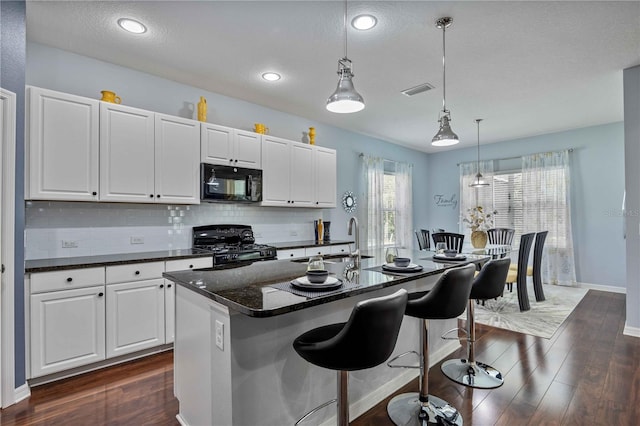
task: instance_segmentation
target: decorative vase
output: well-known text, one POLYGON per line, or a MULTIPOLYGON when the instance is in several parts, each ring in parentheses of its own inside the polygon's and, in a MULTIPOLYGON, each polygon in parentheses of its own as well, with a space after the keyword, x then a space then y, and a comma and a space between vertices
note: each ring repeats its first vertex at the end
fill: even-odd
POLYGON ((473 247, 476 248, 483 248, 486 246, 488 237, 486 232, 484 231, 472 231, 471 234, 471 242, 473 247))
POLYGON ((206 100, 205 98, 201 96, 197 106, 197 111, 198 121, 205 122, 206 122, 207 116, 207 105, 206 100))
POLYGON ((330 241, 330 226, 331 222, 329 221, 324 221, 323 224, 324 229, 323 234, 323 241, 327 242, 330 241))
POLYGON ((316 132, 314 127, 309 127, 309 132, 308 132, 310 143, 310 145, 315 145, 315 140, 316 132))
POLYGON ((303 130, 303 135, 301 141, 301 142, 306 144, 310 144, 310 140, 308 132, 304 132, 303 130))

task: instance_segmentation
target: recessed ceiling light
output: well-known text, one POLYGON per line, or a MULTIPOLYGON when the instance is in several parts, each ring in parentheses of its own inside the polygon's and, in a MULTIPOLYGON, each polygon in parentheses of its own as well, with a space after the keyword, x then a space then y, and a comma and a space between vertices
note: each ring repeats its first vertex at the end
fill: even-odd
POLYGON ((364 15, 359 15, 352 19, 352 25, 353 27, 359 30, 368 30, 374 27, 377 23, 377 19, 373 15, 363 14, 364 15))
POLYGON ((129 32, 137 34, 141 34, 147 31, 147 28, 141 23, 135 20, 127 18, 122 18, 117 21, 119 26, 125 30, 129 32))
POLYGON ((281 79, 281 75, 277 73, 273 72, 266 72, 262 74, 262 78, 265 80, 270 81, 277 81, 281 79))

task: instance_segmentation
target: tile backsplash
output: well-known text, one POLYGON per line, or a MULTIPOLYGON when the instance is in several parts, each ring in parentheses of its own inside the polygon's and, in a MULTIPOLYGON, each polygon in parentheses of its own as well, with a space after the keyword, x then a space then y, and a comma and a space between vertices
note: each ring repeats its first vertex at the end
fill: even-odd
POLYGON ((192 226, 227 223, 252 225, 257 242, 263 243, 306 240, 314 240, 313 221, 323 217, 323 210, 302 208, 292 209, 235 204, 171 205, 29 201, 26 204, 25 259, 36 259, 152 251, 190 248, 192 226))

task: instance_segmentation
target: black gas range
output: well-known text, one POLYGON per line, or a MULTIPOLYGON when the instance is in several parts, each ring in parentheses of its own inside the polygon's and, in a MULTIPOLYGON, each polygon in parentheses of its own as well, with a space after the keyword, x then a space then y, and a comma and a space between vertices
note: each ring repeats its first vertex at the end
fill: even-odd
POLYGON ((217 267, 261 260, 272 260, 277 258, 277 252, 275 247, 263 244, 256 244, 251 226, 247 225, 206 225, 193 228, 193 239, 192 248, 200 250, 209 251, 213 253, 213 266, 217 267))

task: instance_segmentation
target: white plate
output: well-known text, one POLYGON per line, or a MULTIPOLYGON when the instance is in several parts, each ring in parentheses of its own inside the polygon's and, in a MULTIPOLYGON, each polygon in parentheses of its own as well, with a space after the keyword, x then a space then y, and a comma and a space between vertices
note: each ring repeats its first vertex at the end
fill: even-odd
POLYGON ((460 254, 457 255, 453 257, 450 257, 443 254, 444 255, 435 254, 434 256, 433 254, 433 259, 437 260, 454 261, 462 261, 467 259, 466 255, 460 254))
POLYGON ((307 276, 302 276, 291 281, 291 284, 297 287, 307 289, 329 289, 336 288, 342 285, 342 281, 334 276, 328 276, 324 283, 313 283, 309 282, 307 276))
POLYGON ((415 272, 420 271, 424 268, 420 265, 419 265, 412 263, 405 267, 401 267, 397 266, 393 263, 386 263, 382 265, 382 269, 391 271, 400 272, 415 272))

